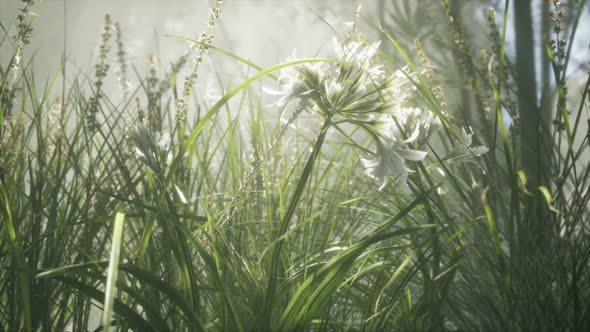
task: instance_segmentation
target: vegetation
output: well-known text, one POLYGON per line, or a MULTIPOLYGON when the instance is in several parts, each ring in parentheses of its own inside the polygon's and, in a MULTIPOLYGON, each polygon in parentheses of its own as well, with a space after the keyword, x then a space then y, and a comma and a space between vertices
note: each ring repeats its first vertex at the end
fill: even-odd
POLYGON ((537 27, 531 19, 531 0, 501 3, 502 18, 489 8, 486 48, 476 49, 464 31, 459 1, 436 2, 439 18, 448 22, 448 32, 434 31, 422 40, 405 41, 395 15, 417 13, 412 3, 390 8, 380 1, 381 40, 373 43, 356 29, 363 17, 357 9, 344 37, 334 39, 335 57, 294 59, 266 69, 214 45, 213 30, 221 16, 222 0, 212 3, 207 29, 197 41, 175 36, 194 45, 164 73, 154 65, 134 70, 140 83, 134 90, 126 84, 130 72, 120 28, 107 14, 94 74, 66 79, 70 67, 65 58, 52 81, 39 83, 24 56, 33 28, 31 16, 32 0, 25 0, 12 30, 6 29, 0 45, 11 56, 0 72, 0 331, 132 330, 137 331, 290 331, 294 330, 441 331, 590 331, 590 198, 589 135, 590 72, 580 90, 567 89, 569 74, 583 76, 584 66, 571 70, 572 45, 586 1, 548 1, 541 6, 545 15, 537 27), (253 74, 237 85, 228 87, 212 106, 195 87, 201 63, 208 52, 218 52, 250 67, 253 74), (109 54, 116 55, 121 94, 111 94, 103 82, 112 72, 109 54), (530 49, 543 49, 538 79, 530 49), (510 30, 516 39, 514 57, 507 56, 506 41, 510 30), (261 94, 275 98, 274 105, 264 105, 261 94), (444 46, 438 54, 431 53, 432 41, 444 46), (255 82, 275 87, 273 91, 260 91, 255 82), (179 75, 184 67, 189 73, 181 85, 179 75), (514 27, 509 27, 509 14, 518 17, 514 27))

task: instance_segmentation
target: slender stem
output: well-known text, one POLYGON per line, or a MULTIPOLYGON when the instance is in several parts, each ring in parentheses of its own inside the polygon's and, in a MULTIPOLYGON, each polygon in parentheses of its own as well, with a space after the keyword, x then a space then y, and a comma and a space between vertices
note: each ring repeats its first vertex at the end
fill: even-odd
POLYGON ((277 242, 273 251, 271 262, 271 268, 269 276, 267 289, 268 291, 264 309, 267 320, 267 328, 270 328, 272 323, 272 314, 274 293, 276 286, 276 280, 280 271, 279 267, 281 254, 283 247, 284 241, 283 237, 288 229, 298 204, 302 196, 305 187, 308 181, 311 177, 313 168, 321 150, 326 135, 331 125, 331 121, 329 117, 324 122, 314 145, 311 153, 307 160, 292 197, 280 226, 277 236, 277 242))

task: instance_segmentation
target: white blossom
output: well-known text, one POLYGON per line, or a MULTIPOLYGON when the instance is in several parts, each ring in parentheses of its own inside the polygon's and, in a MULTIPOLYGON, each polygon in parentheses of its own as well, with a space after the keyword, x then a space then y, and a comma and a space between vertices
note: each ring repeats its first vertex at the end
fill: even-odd
POLYGON ((263 89, 266 93, 280 97, 278 101, 275 104, 280 107, 284 106, 294 99, 303 99, 317 88, 316 83, 321 82, 323 77, 327 76, 328 67, 324 63, 315 62, 313 63, 307 63, 297 66, 289 66, 281 69, 278 76, 278 81, 281 89, 278 91, 265 88, 263 89), (310 77, 315 77, 315 82, 311 81, 310 77))
MULTIPOLYGON (((479 157, 489 151, 488 147, 482 146, 472 146, 472 134, 468 132, 462 127, 461 134, 461 142, 442 159, 446 162, 471 161, 476 157, 479 157)), ((471 128, 468 129, 471 131, 471 128)))
MULTIPOLYGON (((335 63, 309 63, 282 68, 278 76, 280 91, 266 91, 279 97, 276 105, 285 106, 294 99, 302 100, 307 108, 329 117, 338 116, 338 121, 349 121, 367 128, 376 138, 376 152, 369 157, 360 159, 370 177, 383 181, 382 188, 391 180, 403 187, 407 186, 408 174, 413 171, 406 165, 406 161, 423 161, 429 153, 420 149, 434 133, 442 128, 441 119, 430 111, 408 106, 409 102, 416 92, 415 83, 416 75, 404 67, 387 76, 382 65, 375 61, 380 42, 369 44, 359 41, 342 42, 333 38, 334 49, 339 61, 335 63)), ((484 151, 478 147, 472 151, 478 153, 484 151)))
MULTIPOLYGON (((478 157, 488 152, 489 150, 487 147, 483 146, 479 146, 471 147, 472 143, 472 134, 467 132, 463 127, 462 129, 462 137, 464 145, 464 146, 469 152, 471 154, 476 157, 478 157)), ((470 130, 471 132, 471 127, 470 130)))
POLYGON ((410 148, 410 144, 428 138, 432 133, 440 128, 440 120, 430 112, 421 110, 416 108, 397 107, 394 113, 381 116, 377 123, 377 129, 380 135, 380 138, 377 144, 377 153, 370 159, 361 159, 368 175, 376 179, 383 180, 382 189, 390 179, 404 187, 406 186, 408 173, 413 171, 406 166, 406 160, 413 161, 421 161, 427 156, 427 152, 410 148))
POLYGON ((375 64, 376 56, 380 43, 380 41, 375 42, 367 46, 364 43, 356 41, 351 41, 345 44, 341 43, 335 36, 333 40, 334 49, 337 56, 341 63, 354 66, 357 69, 361 71, 359 88, 364 91, 368 85, 382 82, 385 78, 385 72, 383 69, 383 65, 375 64))
POLYGON ((380 41, 376 41, 369 46, 365 47, 364 43, 356 41, 352 41, 345 44, 341 43, 336 37, 333 37, 333 43, 335 52, 338 58, 343 61, 349 63, 353 63, 362 68, 367 68, 374 60, 377 53, 377 50, 380 44, 380 41))

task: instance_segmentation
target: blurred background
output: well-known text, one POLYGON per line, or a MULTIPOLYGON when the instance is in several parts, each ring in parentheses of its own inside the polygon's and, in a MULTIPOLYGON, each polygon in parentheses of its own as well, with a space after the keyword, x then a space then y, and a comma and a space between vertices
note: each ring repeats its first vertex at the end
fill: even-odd
MULTIPOLYGON (((401 66, 406 63, 379 29, 389 32, 416 63, 420 62, 415 41, 419 41, 436 79, 444 90, 449 111, 470 118, 478 100, 466 75, 465 62, 479 63, 482 73, 493 53, 493 30, 502 28, 504 1, 460 0, 433 1, 377 0, 235 0, 223 2, 221 15, 212 32, 214 45, 253 62, 262 67, 268 67, 295 57, 333 56, 332 37, 342 38, 347 34, 346 22, 351 22, 358 5, 362 6, 356 30, 370 41, 382 40, 381 49, 401 66), (489 8, 495 8, 498 14, 490 20, 489 8), (478 55, 485 55, 480 59, 474 59, 478 55)), ((67 60, 66 78, 72 82, 74 78, 91 78, 97 62, 105 14, 110 14, 114 23, 119 23, 125 59, 129 66, 127 77, 129 92, 137 89, 150 69, 156 69, 158 73, 169 73, 172 64, 187 53, 189 61, 176 76, 178 86, 193 68, 192 60, 198 52, 188 53, 191 43, 170 37, 175 36, 196 39, 206 30, 211 2, 206 0, 126 0, 45 0, 35 2, 33 32, 30 45, 24 50, 24 61, 32 61, 35 78, 41 82, 50 81, 60 70, 62 58, 67 60)), ((531 0, 532 43, 520 45, 520 52, 525 53, 534 64, 538 104, 555 105, 555 86, 545 49, 546 42, 555 38, 551 29, 549 1, 531 0)), ((217 100, 227 87, 237 85, 253 72, 252 68, 217 52, 209 51, 199 69, 195 89, 199 97, 209 105, 217 100)), ((590 6, 586 6, 579 19, 566 77, 570 89, 576 94, 585 80, 589 67, 590 6)), ((2 0, 0 4, 0 20, 3 38, 13 38, 20 0, 2 0)), ((116 45, 112 44, 108 59, 112 66, 105 80, 104 91, 113 98, 121 95, 116 45)), ((516 61, 514 6, 512 2, 508 17, 506 51, 509 60, 516 61)), ((567 22, 574 22, 578 0, 562 2, 567 22)), ((0 64, 6 65, 13 53, 11 42, 2 44, 0 64)), ((257 87, 275 89, 277 84, 264 79, 257 87)), ((264 104, 272 104, 274 96, 260 94, 264 104)), ((508 125, 516 115, 505 110, 508 125)), ((560 39, 569 40, 570 36, 561 33, 560 39)), ((58 85, 62 76, 57 74, 58 85)))
MULTIPOLYGON (((96 1, 46 0, 35 4, 34 12, 37 16, 34 26, 34 35, 28 52, 37 52, 33 65, 40 78, 53 76, 61 61, 62 53, 65 48, 68 61, 84 72, 92 70, 97 54, 104 23, 104 14, 110 14, 114 22, 120 22, 128 62, 139 69, 146 66, 151 55, 155 56, 159 66, 168 69, 171 62, 176 60, 187 51, 189 44, 167 36, 172 35, 197 39, 200 33, 206 31, 210 2, 203 0, 192 1, 180 0, 165 1, 147 0, 118 1, 114 0, 96 1)), ((236 1, 225 1, 222 5, 222 15, 213 32, 215 39, 214 44, 265 67, 284 61, 295 52, 299 56, 313 56, 331 51, 332 26, 343 32, 342 23, 350 20, 357 5, 355 1, 320 1, 306 0, 284 1, 262 0, 240 0, 236 1)), ((12 29, 21 2, 4 0, 0 2, 0 21, 5 25, 2 29, 12 29)), ((232 67, 234 60, 222 65, 215 60, 215 72, 228 79, 240 72, 244 74, 245 69, 232 67)), ((1 55, 2 63, 6 63, 11 55, 11 50, 5 49, 1 55)), ((116 60, 115 52, 111 52, 112 60, 116 60)), ((220 61, 228 60, 223 56, 220 61)))
MULTIPOLYGON (((378 26, 392 34, 411 55, 415 54, 414 39, 420 40, 431 62, 449 87, 460 87, 465 83, 458 77, 454 59, 457 55, 449 41, 453 38, 443 1, 422 0, 410 1, 361 0, 233 0, 222 3, 222 15, 213 32, 215 45, 265 67, 279 63, 294 55, 298 57, 326 56, 332 54, 332 37, 346 34, 345 22, 349 22, 360 3, 362 7, 357 30, 370 40, 385 39, 378 26)), ((114 22, 119 22, 128 63, 143 74, 151 56, 164 71, 188 50, 189 44, 168 36, 172 35, 196 39, 206 29, 210 3, 205 0, 123 0, 45 0, 36 2, 33 11, 36 15, 31 46, 25 50, 25 60, 35 53, 33 64, 38 79, 50 79, 59 67, 64 50, 70 67, 69 76, 92 72, 97 56, 105 14, 110 14, 114 22)), ((504 1, 466 1, 448 0, 466 36, 466 46, 474 54, 490 46, 488 8, 495 7, 501 14, 504 1)), ((207 76, 213 72, 218 80, 236 83, 236 78, 247 74, 247 68, 226 57, 209 52, 215 60, 200 70, 201 80, 208 81, 207 76)), ((590 18, 586 9, 581 17, 569 71, 577 72, 580 66, 587 66, 590 53, 588 39, 590 28, 590 18)), ((4 38, 10 38, 21 2, 17 0, 2 0, 0 4, 0 20, 4 38)), ((543 13, 547 0, 532 0, 532 15, 536 42, 549 31, 539 31, 541 26, 548 25, 543 13)), ((12 54, 11 43, 4 43, 0 55, 0 63, 7 64, 12 54)), ((512 33, 513 19, 509 15, 507 54, 513 53, 514 37, 512 33)), ((391 48, 391 44, 383 42, 381 47, 395 58, 398 53, 391 48)), ((538 59, 544 50, 537 46, 531 53, 538 59)), ((578 1, 568 1, 562 6, 575 5, 578 1)), ((496 15, 497 25, 501 26, 501 15, 496 15)), ((115 51, 110 53, 111 60, 116 61, 115 51)), ((130 74, 130 85, 137 84, 130 74)), ((538 72, 541 61, 535 61, 538 72)))

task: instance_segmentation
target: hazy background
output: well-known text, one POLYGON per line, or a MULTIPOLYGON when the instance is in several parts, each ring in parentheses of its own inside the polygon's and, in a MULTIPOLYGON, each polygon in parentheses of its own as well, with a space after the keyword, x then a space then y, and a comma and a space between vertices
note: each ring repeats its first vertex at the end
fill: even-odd
MULTIPOLYGON (((399 40, 402 46, 412 55, 414 38, 420 39, 441 80, 447 89, 451 106, 466 84, 457 75, 455 55, 447 41, 452 39, 441 0, 383 0, 225 0, 222 5, 223 12, 213 31, 215 45, 247 59, 263 67, 267 67, 284 61, 294 54, 298 57, 327 56, 332 54, 332 37, 346 33, 344 23, 350 20, 359 3, 363 5, 358 28, 369 40, 383 39, 382 48, 392 56, 398 55, 379 31, 380 24, 399 40)), ((185 53, 189 44, 167 36, 172 35, 195 38, 207 28, 210 0, 46 0, 36 1, 33 10, 37 16, 33 25, 34 31, 30 46, 24 50, 25 61, 34 53, 33 66, 37 81, 45 82, 58 72, 64 50, 68 61, 68 79, 81 74, 92 78, 102 31, 105 13, 111 14, 113 22, 120 22, 129 70, 129 79, 132 90, 138 87, 139 81, 134 71, 145 77, 149 57, 154 54, 159 72, 169 72, 170 64, 185 53)), ((199 71, 198 90, 212 98, 221 95, 220 86, 235 85, 252 71, 245 66, 215 52, 210 52, 199 71)), ((505 1, 464 1, 450 0, 460 11, 461 22, 473 53, 490 46, 487 11, 490 6, 501 8, 505 1)), ((587 9, 580 20, 569 71, 578 75, 570 77, 573 85, 585 78, 579 66, 588 66, 590 19, 587 9)), ((20 0, 0 0, 0 22, 9 39, 13 34, 15 18, 21 5, 20 0)), ((107 94, 119 88, 115 73, 117 69, 116 46, 113 39, 109 58, 111 66, 106 82, 107 94)), ((0 63, 5 65, 12 55, 11 42, 5 42, 0 53, 0 63)), ((507 42, 507 54, 511 54, 514 41, 511 31, 514 19, 510 15, 507 42)), ((540 5, 544 0, 537 0, 533 6, 534 20, 540 22, 540 5)), ((177 76, 179 84, 192 64, 177 76)), ((501 27, 501 10, 498 10, 497 23, 501 27)), ((541 49, 537 49, 535 55, 538 61, 541 49)), ((273 84, 267 80, 262 85, 273 84)))
MULTIPOLYGON (((146 65, 151 54, 155 55, 159 66, 168 71, 170 63, 185 53, 188 43, 165 36, 174 35, 196 39, 200 33, 206 30, 210 3, 203 0, 172 0, 168 1, 150 0, 128 0, 124 1, 110 0, 46 0, 41 2, 37 1, 33 11, 38 15, 33 25, 34 33, 30 46, 25 51, 25 59, 35 50, 34 68, 38 79, 49 78, 58 70, 64 48, 70 65, 77 67, 84 73, 92 73, 104 24, 104 15, 109 13, 114 21, 121 24, 128 62, 141 71, 146 65)), ((357 1, 269 0, 240 0, 235 1, 224 1, 220 19, 213 32, 215 39, 214 44, 263 66, 268 66, 284 61, 295 52, 300 58, 331 52, 331 38, 335 35, 330 26, 343 32, 343 22, 351 20, 357 1)), ((227 79, 245 74, 245 68, 226 58, 211 54, 214 59, 215 73, 227 79)), ((0 20, 6 29, 13 25, 21 1, 0 0, 0 20)), ((11 43, 4 43, 0 61, 5 64, 12 51, 6 48, 11 43)), ((114 44, 109 55, 112 64, 117 63, 114 44)), ((204 67, 200 77, 207 76, 208 70, 204 67)), ((71 75, 76 71, 70 68, 71 75)))

